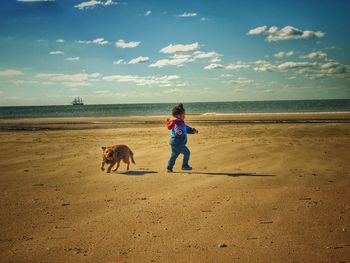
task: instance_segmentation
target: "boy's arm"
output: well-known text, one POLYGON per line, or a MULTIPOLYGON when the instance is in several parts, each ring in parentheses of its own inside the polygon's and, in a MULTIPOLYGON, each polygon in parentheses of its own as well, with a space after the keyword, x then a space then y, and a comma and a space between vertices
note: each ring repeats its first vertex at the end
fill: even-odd
POLYGON ((187 133, 191 134, 195 134, 198 133, 198 130, 187 125, 186 124, 187 133))
POLYGON ((174 121, 176 120, 168 119, 167 120, 166 125, 169 131, 170 130, 174 127, 174 126, 176 122, 174 121))

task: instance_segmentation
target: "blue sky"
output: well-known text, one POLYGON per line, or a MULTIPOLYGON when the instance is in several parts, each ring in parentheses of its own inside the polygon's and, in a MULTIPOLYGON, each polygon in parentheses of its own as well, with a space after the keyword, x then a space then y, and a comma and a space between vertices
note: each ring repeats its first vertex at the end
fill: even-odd
POLYGON ((127 0, 123 1, 107 0, 6 0, 1 2, 0 17, 0 106, 29 105, 67 104, 76 96, 82 96, 87 104, 114 103, 169 102, 310 99, 327 99, 350 98, 350 21, 348 17, 350 6, 349 1, 231 1, 181 0, 177 1, 155 0, 127 0))

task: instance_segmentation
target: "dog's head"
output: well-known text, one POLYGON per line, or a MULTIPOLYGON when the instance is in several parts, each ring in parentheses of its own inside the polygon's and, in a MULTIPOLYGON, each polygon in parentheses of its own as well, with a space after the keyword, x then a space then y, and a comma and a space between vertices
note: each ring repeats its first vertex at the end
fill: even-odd
POLYGON ((103 159, 104 159, 108 161, 113 161, 114 159, 114 150, 112 148, 108 147, 101 147, 103 151, 102 155, 103 159))

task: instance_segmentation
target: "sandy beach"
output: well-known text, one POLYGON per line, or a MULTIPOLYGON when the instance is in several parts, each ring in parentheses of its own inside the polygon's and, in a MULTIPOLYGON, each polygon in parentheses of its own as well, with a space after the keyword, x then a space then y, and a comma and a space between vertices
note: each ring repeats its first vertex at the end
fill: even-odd
POLYGON ((1 193, 0 242, 0 262, 350 262, 350 124, 339 120, 350 120, 350 113, 337 114, 278 115, 222 116, 189 116, 189 120, 272 120, 328 119, 327 123, 274 122, 270 123, 226 123, 194 122, 188 124, 199 129, 199 134, 189 137, 188 147, 191 151, 191 164, 195 170, 188 172, 180 171, 181 159, 178 159, 173 173, 166 173, 166 164, 170 154, 169 133, 163 123, 165 117, 84 118, 56 119, 0 119, 0 127, 41 128, 35 131, 21 130, 0 132, 0 189, 1 193), (134 151, 136 164, 127 173, 124 163, 116 173, 106 174, 99 169, 101 158, 101 146, 126 144, 134 151), (112 121, 122 120, 127 123, 102 123, 112 121), (129 121, 145 121, 150 122, 136 124, 129 121))

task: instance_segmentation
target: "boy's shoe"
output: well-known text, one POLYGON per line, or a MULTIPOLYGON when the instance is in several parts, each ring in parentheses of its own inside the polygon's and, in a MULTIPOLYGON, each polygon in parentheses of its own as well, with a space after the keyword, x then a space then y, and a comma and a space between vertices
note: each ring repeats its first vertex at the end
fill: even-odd
POLYGON ((183 165, 182 170, 192 170, 192 167, 188 165, 184 166, 183 165))
POLYGON ((168 173, 172 173, 173 171, 173 169, 169 167, 167 167, 167 171, 168 173))

